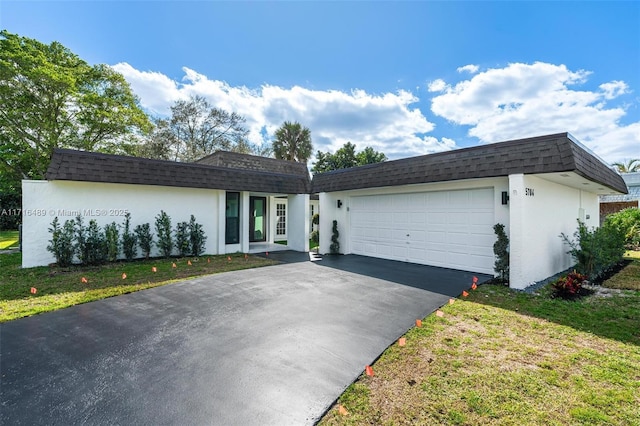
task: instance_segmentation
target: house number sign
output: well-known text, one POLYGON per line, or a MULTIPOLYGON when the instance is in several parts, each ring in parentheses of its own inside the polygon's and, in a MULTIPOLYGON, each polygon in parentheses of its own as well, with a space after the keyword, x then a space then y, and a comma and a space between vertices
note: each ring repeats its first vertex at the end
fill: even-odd
POLYGON ((534 189, 532 188, 525 188, 525 195, 528 196, 534 196, 534 189))

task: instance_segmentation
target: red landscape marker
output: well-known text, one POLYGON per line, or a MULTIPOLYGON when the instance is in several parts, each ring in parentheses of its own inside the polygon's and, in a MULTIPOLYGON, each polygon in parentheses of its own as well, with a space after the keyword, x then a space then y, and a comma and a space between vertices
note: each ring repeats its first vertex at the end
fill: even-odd
POLYGON ((127 278, 127 274, 126 273, 122 273, 122 278, 123 280, 127 278))
POLYGON ((463 297, 466 297, 470 294, 466 291, 463 291, 462 294, 463 297))
POLYGON ((343 405, 339 404, 338 406, 338 410, 339 414, 343 416, 347 416, 349 414, 345 407, 343 405))
POLYGON ((451 298, 449 300, 449 305, 451 305, 455 303, 455 299, 451 298))
POLYGON ((406 345, 406 339, 405 337, 401 337, 400 339, 399 337, 398 344, 401 348, 402 347, 406 345))
POLYGON ((248 254, 245 253, 244 258, 245 256, 245 260, 248 260, 248 254))
POLYGON ((154 265, 152 268, 152 272, 156 273, 157 271, 157 269, 154 265))
POLYGON ((228 256, 227 259, 229 261, 231 261, 232 260, 230 256, 228 256))
POLYGON ((444 312, 440 310, 437 310, 436 312, 436 316, 440 317, 444 317, 444 312))
POLYGON ((81 280, 82 283, 88 283, 88 280, 84 277, 82 277, 81 280))
POLYGON ((269 252, 267 250, 266 254, 267 258, 269 256, 269 252))
POLYGON ((477 276, 473 276, 472 282, 474 283, 472 284, 476 284, 478 282, 478 278, 477 276))
POLYGON ((471 287, 472 290, 476 290, 477 288, 477 286, 474 282, 471 287))
POLYGON ((422 321, 420 319, 416 319, 416 327, 421 327, 422 325, 422 321))
POLYGON ((208 258, 207 261, 207 263, 210 263, 210 258, 208 258))
POLYGON ((37 293, 37 289, 35 287, 31 287, 30 292, 32 293, 30 294, 35 294, 37 293))
POLYGON ((177 268, 177 266, 175 262, 173 263, 172 264, 172 268, 177 268))
POLYGON ((367 376, 374 376, 374 374, 373 370, 371 366, 367 365, 365 368, 365 372, 367 376))
POLYGON ((189 266, 192 266, 192 264, 190 260, 187 261, 189 262, 187 262, 189 266))

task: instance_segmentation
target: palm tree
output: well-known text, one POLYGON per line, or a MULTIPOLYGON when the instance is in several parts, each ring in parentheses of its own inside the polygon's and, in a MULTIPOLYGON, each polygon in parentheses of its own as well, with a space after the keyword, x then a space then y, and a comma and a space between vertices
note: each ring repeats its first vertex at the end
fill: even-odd
POLYGON ((625 160, 622 162, 616 162, 611 165, 616 167, 620 173, 629 173, 640 172, 640 159, 631 159, 629 160, 625 160))
POLYGON ((285 121, 281 127, 275 133, 275 139, 273 142, 273 150, 275 158, 306 163, 311 156, 313 151, 313 147, 312 143, 310 130, 297 122, 291 122, 285 121))

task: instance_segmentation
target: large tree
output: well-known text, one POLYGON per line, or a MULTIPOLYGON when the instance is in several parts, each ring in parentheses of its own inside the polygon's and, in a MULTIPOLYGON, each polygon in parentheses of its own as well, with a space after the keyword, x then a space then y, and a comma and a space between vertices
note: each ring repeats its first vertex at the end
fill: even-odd
POLYGON ((341 169, 376 163, 382 162, 387 160, 386 154, 376 151, 371 147, 366 147, 363 151, 356 153, 356 146, 348 141, 344 146, 340 148, 334 153, 317 151, 316 156, 316 161, 311 171, 314 173, 321 173, 333 170, 341 169))
POLYGON ((187 162, 195 161, 218 150, 226 150, 255 153, 260 149, 246 140, 248 132, 244 125, 245 118, 234 112, 228 112, 222 109, 214 107, 202 96, 193 96, 186 100, 177 100, 171 108, 171 116, 166 119, 157 119, 155 129, 147 142, 140 150, 140 154, 152 158, 156 158, 187 162))
POLYGON ((631 173, 640 171, 640 159, 632 159, 621 162, 616 162, 611 165, 616 167, 620 173, 631 173))
POLYGON ((52 151, 59 147, 114 153, 134 154, 141 136, 151 128, 148 117, 140 108, 137 100, 123 76, 106 65, 90 65, 59 43, 44 44, 36 40, 16 35, 3 30, 0 34, 0 172, 2 179, 14 182, 13 187, 19 187, 20 179, 40 179, 44 177, 52 151))
POLYGON ((281 127, 275 131, 275 138, 272 145, 274 154, 276 158, 291 161, 296 161, 306 163, 311 156, 313 148, 310 130, 297 122, 291 122, 285 121, 281 127))

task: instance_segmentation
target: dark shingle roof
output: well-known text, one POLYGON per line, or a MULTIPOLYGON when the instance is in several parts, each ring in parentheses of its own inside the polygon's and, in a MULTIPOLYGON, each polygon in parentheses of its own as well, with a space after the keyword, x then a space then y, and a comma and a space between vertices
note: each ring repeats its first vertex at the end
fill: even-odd
POLYGON ((260 171, 296 175, 309 175, 306 164, 293 161, 288 161, 265 157, 239 153, 226 151, 218 151, 195 162, 197 164, 225 167, 237 169, 260 171))
POLYGON ((276 168, 275 172, 264 168, 256 170, 199 164, 157 160, 63 149, 55 149, 46 176, 46 180, 66 180, 113 183, 152 185, 180 187, 218 189, 237 191, 248 191, 272 193, 295 194, 309 193, 310 181, 307 169, 303 165, 303 170, 296 166, 289 169, 291 173, 287 173, 284 167, 276 168))
POLYGON ((477 178, 502 177, 512 174, 538 174, 560 172, 573 172, 587 179, 597 182, 621 193, 627 193, 627 188, 622 178, 594 155, 573 140, 567 132, 553 135, 490 144, 369 165, 317 174, 313 178, 312 192, 324 192, 425 183, 450 181, 477 178))

